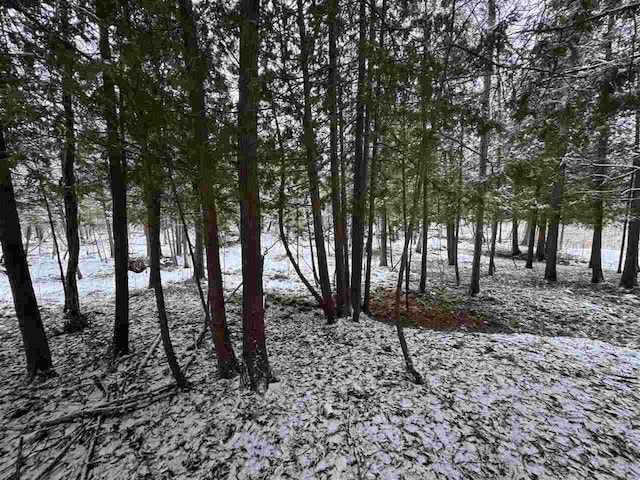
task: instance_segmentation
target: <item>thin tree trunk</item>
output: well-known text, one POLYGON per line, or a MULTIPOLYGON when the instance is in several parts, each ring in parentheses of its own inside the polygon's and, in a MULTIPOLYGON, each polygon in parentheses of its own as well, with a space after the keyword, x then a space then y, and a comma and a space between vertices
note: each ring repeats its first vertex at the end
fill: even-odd
POLYGON ((338 55, 337 43, 338 31, 337 19, 338 15, 338 0, 328 0, 329 47, 329 84, 327 97, 330 119, 330 147, 331 169, 331 191, 334 237, 335 261, 336 291, 337 308, 336 312, 339 317, 346 315, 345 306, 347 299, 347 284, 345 266, 345 228, 342 211, 345 207, 340 198, 340 178, 338 148, 338 116, 337 93, 339 78, 337 63, 338 55))
POLYGON ((156 191, 154 186, 150 181, 147 203, 151 258, 150 261, 150 269, 153 279, 151 283, 154 287, 162 342, 170 369, 176 382, 178 387, 182 389, 186 387, 186 381, 178 363, 171 341, 161 279, 160 268, 160 225, 161 203, 160 192, 156 191))
POLYGON ((329 324, 335 323, 336 310, 332 294, 327 262, 327 257, 323 231, 322 212, 319 189, 318 156, 315 134, 313 129, 311 87, 309 69, 309 58, 312 52, 312 40, 307 37, 304 18, 303 0, 297 0, 298 16, 298 23, 301 45, 301 54, 300 59, 303 77, 304 105, 303 126, 307 168, 308 172, 311 203, 320 284, 323 300, 321 305, 329 324))
POLYGON ((101 204, 105 223, 107 231, 110 251, 109 249, 110 258, 114 258, 115 252, 114 244, 114 240, 111 222, 109 220, 106 205, 104 201, 105 200, 101 200, 101 204))
POLYGON ((184 230, 181 235, 182 240, 183 244, 183 248, 184 254, 183 259, 184 259, 183 263, 183 267, 186 269, 190 268, 189 262, 188 245, 188 241, 186 233, 187 229, 188 231, 188 226, 185 224, 183 224, 183 230, 184 230))
POLYGON ((489 267, 488 272, 489 276, 493 276, 495 272, 495 260, 496 240, 498 228, 498 222, 495 216, 492 224, 490 246, 490 256, 489 267))
POLYGON ((28 260, 29 251, 29 247, 30 241, 32 234, 32 227, 30 223, 27 226, 25 237, 25 245, 24 250, 28 260))
POLYGON ((350 316, 352 312, 351 303, 350 274, 349 269, 349 245, 348 222, 348 208, 347 191, 346 187, 347 183, 347 179, 346 170, 347 160, 344 147, 345 142, 344 135, 344 124, 342 98, 342 88, 338 87, 339 121, 339 129, 341 184, 340 183, 341 193, 341 213, 344 232, 344 255, 343 253, 345 276, 345 289, 346 295, 344 303, 344 307, 343 316, 350 316))
POLYGON ((315 254, 313 244, 313 237, 311 233, 311 229, 308 212, 305 205, 305 217, 307 229, 307 233, 309 240, 309 244, 311 256, 312 268, 312 273, 316 284, 319 285, 320 283, 317 272, 315 260, 315 254))
POLYGON ((25 351, 28 376, 32 378, 39 372, 49 372, 52 368, 52 361, 47 339, 38 307, 31 279, 26 255, 23 247, 20 224, 11 176, 8 151, 6 147, 3 128, 0 123, 0 241, 4 258, 4 262, 12 293, 17 318, 25 351))
MULTIPOLYGON (((484 216, 485 204, 485 185, 486 171, 489 141, 489 128, 485 126, 485 133, 481 136, 480 153, 480 165, 479 170, 480 184, 478 188, 478 203, 476 213, 476 225, 471 282, 469 292, 474 297, 480 290, 480 273, 483 237, 484 216)), ((484 69, 482 108, 483 119, 487 122, 491 120, 491 103, 490 105, 493 67, 494 34, 493 29, 496 17, 496 13, 495 0, 488 0, 488 32, 487 59, 484 69)))
POLYGON ((538 232, 538 237, 536 251, 536 260, 540 262, 544 261, 546 257, 545 253, 546 251, 546 236, 547 216, 544 212, 540 216, 540 220, 538 232))
POLYGON ((559 176, 555 181, 552 188, 552 195, 551 210, 549 218, 549 230, 547 244, 547 253, 545 273, 545 279, 548 281, 557 281, 557 262, 558 240, 559 225, 561 216, 562 198, 565 177, 566 167, 564 160, 561 160, 559 167, 559 176))
POLYGON ((525 268, 529 269, 533 269, 534 250, 535 244, 535 239, 537 216, 537 208, 533 207, 530 213, 530 218, 528 224, 528 245, 527 258, 525 268))
MULTIPOLYGON (((52 240, 54 249, 54 253, 56 257, 59 269, 61 282, 63 287, 63 291, 66 292, 66 287, 66 282, 62 260, 60 255, 60 251, 57 239, 57 235, 55 230, 55 226, 52 215, 51 210, 45 191, 41 175, 39 175, 39 183, 42 196, 44 202, 48 217, 50 226, 52 233, 52 240)), ((66 299, 66 293, 65 294, 66 299)))
MULTIPOLYGON (((69 255, 66 276, 67 284, 64 309, 66 314, 65 331, 78 331, 87 325, 86 319, 81 315, 77 281, 77 274, 79 258, 80 242, 79 238, 78 203, 74 168, 76 147, 74 114, 71 94, 69 90, 73 77, 73 66, 71 57, 69 52, 65 52, 66 58, 63 63, 63 84, 62 101, 64 113, 65 136, 64 141, 64 151, 62 161, 62 173, 64 208, 65 212, 67 245, 69 255)), ((69 27, 69 7, 64 1, 61 5, 61 26, 62 34, 65 39, 70 38, 69 27)))
POLYGON ((522 239, 520 242, 520 246, 526 246, 528 245, 528 241, 530 234, 530 225, 528 221, 527 222, 525 226, 525 231, 522 239))
POLYGON ((359 0, 359 36, 358 59, 358 81, 356 111, 355 138, 353 197, 352 232, 352 258, 351 289, 353 314, 352 321, 358 321, 361 309, 361 290, 364 228, 366 209, 367 168, 363 142, 364 127, 364 110, 366 83, 366 0, 359 0))
POLYGON ((396 285, 394 319, 395 317, 396 328, 407 370, 414 378, 415 383, 419 384, 423 384, 424 380, 420 374, 413 365, 405 338, 401 320, 400 309, 401 290, 403 278, 408 261, 409 245, 414 226, 415 217, 418 209, 418 204, 421 197, 421 187, 425 181, 426 163, 424 159, 420 166, 419 172, 416 179, 413 199, 409 223, 406 231, 402 256, 396 285))
POLYGON ((238 156, 241 223, 242 263, 243 281, 243 355, 248 372, 252 391, 265 392, 268 387, 270 375, 264 328, 261 243, 258 165, 257 151, 258 105, 260 96, 258 77, 258 51, 259 47, 258 24, 259 0, 240 0, 240 33, 238 125, 238 156))
MULTIPOLYGON (((380 165, 379 155, 381 146, 378 140, 380 135, 381 123, 379 116, 378 107, 373 105, 371 100, 368 108, 373 109, 373 122, 371 170, 369 193, 369 210, 368 221, 367 252, 365 276, 365 288, 363 305, 364 313, 370 314, 369 307, 371 287, 371 273, 372 265, 373 243, 375 215, 375 203, 380 165)), ((381 24, 379 42, 378 46, 380 50, 384 50, 384 38, 385 30, 384 25, 387 5, 387 1, 383 0, 382 7, 381 24)), ((380 70, 378 70, 376 77, 375 100, 379 99, 382 95, 382 84, 380 70)), ((370 33, 370 41, 373 45, 374 39, 374 24, 372 21, 370 33)), ((371 77, 373 69, 370 66, 369 74, 371 77)), ((368 61, 372 62, 372 58, 368 61)))
POLYGON ((423 194, 422 198, 423 202, 422 232, 422 237, 419 241, 422 243, 421 254, 422 252, 421 261, 421 273, 419 287, 419 293, 426 293, 427 272, 428 264, 427 265, 428 257, 428 237, 429 221, 428 198, 428 190, 426 182, 423 188, 423 194))
POLYGON ((379 266, 388 266, 387 257, 387 252, 388 248, 387 241, 387 214, 386 199, 383 203, 383 213, 381 217, 381 238, 380 257, 379 266))

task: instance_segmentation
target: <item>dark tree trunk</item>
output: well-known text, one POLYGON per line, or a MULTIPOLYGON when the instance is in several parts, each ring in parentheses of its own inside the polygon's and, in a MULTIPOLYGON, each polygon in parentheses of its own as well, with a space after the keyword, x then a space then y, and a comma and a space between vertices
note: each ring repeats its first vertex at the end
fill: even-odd
MULTIPOLYGON (((379 153, 380 147, 379 141, 381 127, 381 123, 377 106, 374 106, 371 100, 368 108, 373 110, 372 154, 371 161, 371 169, 369 193, 368 229, 367 244, 366 252, 367 252, 365 276, 365 287, 363 307, 365 313, 370 314, 369 307, 371 287, 371 271, 372 265, 373 243, 375 215, 375 201, 377 193, 377 186, 380 167, 379 153)), ((378 47, 382 50, 384 49, 384 37, 385 31, 384 24, 387 5, 387 1, 383 0, 382 7, 382 13, 379 43, 378 47)), ((376 78, 375 99, 378 100, 382 95, 382 83, 379 69, 376 78)), ((374 24, 372 21, 370 33, 370 42, 374 44, 374 24)), ((373 69, 369 67, 369 74, 372 74, 373 69)))
MULTIPOLYGON (((595 171, 598 194, 594 203, 594 231, 592 245, 591 265, 592 269, 592 283, 600 283, 604 281, 601 256, 602 236, 604 209, 602 188, 605 180, 610 130, 609 123, 611 119, 610 107, 614 90, 615 71, 610 69, 602 84, 598 101, 598 114, 601 125, 599 125, 598 152, 597 164, 595 171)), ((612 59, 612 42, 611 37, 615 24, 615 16, 611 13, 608 20, 608 29, 605 41, 605 60, 610 63, 612 59)))
POLYGON ((557 281, 557 259, 558 243, 559 225, 561 216, 562 198, 565 176, 566 167, 565 163, 562 159, 559 168, 559 176, 555 181, 552 188, 552 197, 551 210, 549 218, 549 230, 547 242, 547 253, 545 273, 545 279, 549 281, 557 281))
POLYGON ((101 200, 101 204, 103 212, 105 224, 107 230, 110 252, 110 258, 114 258, 115 254, 114 242, 112 226, 111 222, 109 220, 106 205, 104 200, 101 200))
MULTIPOLYGON (((480 169, 479 167, 480 184, 478 188, 478 203, 476 213, 476 225, 472 271, 469 293, 474 297, 480 290, 480 267, 482 251, 484 219, 485 199, 485 182, 489 140, 489 131, 485 125, 485 131, 481 137, 480 152, 480 169)), ((495 0, 488 0, 488 43, 487 47, 488 55, 488 59, 485 63, 484 70, 484 77, 482 107, 482 113, 485 121, 491 120, 491 107, 490 102, 493 65, 492 60, 493 56, 494 38, 493 28, 495 23, 496 13, 495 0)))
POLYGON ((259 188, 257 147, 258 107, 259 100, 258 61, 259 38, 258 34, 259 0, 240 0, 240 34, 238 126, 239 182, 241 221, 242 264, 243 282, 243 356, 247 368, 252 391, 265 392, 268 387, 270 375, 264 328, 261 243, 260 233, 259 188))
MULTIPOLYGON (((217 358, 219 373, 222 378, 231 378, 238 369, 237 363, 227 326, 221 264, 220 263, 219 240, 216 205, 211 190, 211 182, 216 174, 215 167, 208 154, 208 130, 206 113, 204 83, 207 75, 207 68, 204 57, 199 50, 196 21, 193 14, 192 0, 178 0, 185 58, 190 81, 189 90, 193 138, 193 163, 198 166, 200 181, 198 189, 200 201, 206 211, 207 237, 207 263, 209 318, 217 358)), ((201 278, 197 267, 193 272, 197 280, 201 278)), ((202 231, 197 239, 195 243, 202 242, 202 231)), ((198 262, 205 260, 196 258, 198 262)))
POLYGON ((354 168, 353 193, 352 236, 352 261, 351 284, 351 297, 353 312, 353 321, 358 321, 361 309, 361 292, 364 225, 366 210, 367 168, 364 152, 363 140, 364 130, 366 75, 366 0, 359 0, 359 37, 358 60, 358 83, 356 109, 354 168))
MULTIPOLYGON (((640 157, 635 154, 633 164, 636 170, 633 176, 633 187, 631 191, 631 207, 629 211, 629 227, 627 249, 625 259, 624 267, 621 278, 620 285, 627 289, 631 289, 637 285, 638 247, 640 236, 640 174, 637 173, 640 171, 640 157)), ((640 146, 640 111, 636 111, 635 122, 635 143, 636 151, 640 146)))
MULTIPOLYGON (((178 363, 171 341, 161 279, 160 266, 160 225, 161 203, 160 193, 156 190, 152 180, 148 180, 147 206, 150 243, 150 274, 152 278, 151 284, 154 286, 162 342, 170 369, 179 388, 186 388, 186 381, 178 363)), ((147 162, 152 161, 148 159, 147 162)))
POLYGON ((514 256, 520 255, 521 253, 519 246, 518 237, 518 227, 519 229, 518 219, 514 216, 512 220, 512 240, 511 255, 514 256))
POLYGON ((344 124, 342 98, 342 88, 338 87, 339 121, 340 158, 341 182, 340 186, 341 190, 341 214, 344 233, 344 255, 343 253, 345 276, 345 290, 346 294, 343 315, 350 316, 352 312, 351 303, 350 274, 349 269, 349 245, 348 222, 348 206, 347 191, 346 187, 347 183, 347 176, 346 172, 347 164, 347 160, 344 148, 345 141, 344 134, 344 124))
MULTIPOLYGON (((194 241, 194 250, 193 281, 200 282, 205 276, 204 272, 203 229, 203 217, 201 214, 201 205, 199 200, 197 203, 197 213, 194 225, 195 230, 194 241)), ((195 189, 197 193, 198 189, 196 184, 195 189)))
POLYGON ((533 207, 530 213, 530 218, 528 224, 528 247, 526 263, 525 268, 529 269, 533 269, 534 250, 535 244, 535 239, 537 216, 537 208, 533 207))
POLYGON ((338 26, 337 22, 338 12, 338 0, 329 0, 328 7, 329 41, 329 84, 327 98, 330 117, 330 149, 331 171, 331 192, 334 235, 337 314, 340 317, 345 315, 345 305, 347 301, 347 288, 345 266, 345 229, 342 210, 345 206, 341 204, 340 191, 340 177, 338 147, 338 117, 337 92, 339 77, 337 65, 338 51, 337 46, 338 26))
POLYGON ((387 239, 387 213, 386 200, 383 203, 383 213, 381 217, 381 242, 380 257, 379 266, 388 266, 387 257, 388 244, 387 239))
POLYGON ((494 219, 492 225, 490 245, 490 257, 488 273, 492 277, 495 272, 495 260, 496 240, 498 228, 498 224, 497 219, 494 219))
POLYGON ((454 246, 455 240, 455 218, 452 220, 448 220, 446 225, 447 235, 447 246, 448 262, 449 266, 453 266, 455 263, 455 250, 454 246))
MULTIPOLYGON (((86 319, 81 315, 77 281, 80 244, 79 236, 78 203, 74 168, 76 147, 74 114, 70 89, 73 77, 73 64, 70 52, 64 52, 65 59, 63 63, 63 84, 62 101, 64 113, 64 150, 62 160, 62 177, 68 256, 67 270, 66 275, 67 287, 65 291, 65 308, 66 318, 65 331, 76 331, 86 326, 86 319)), ((61 5, 61 26, 62 34, 65 39, 70 38, 69 27, 69 7, 64 1, 61 5)))
POLYGON ((405 269, 409 268, 408 262, 409 246, 411 236, 413 232, 416 214, 421 196, 421 187, 425 181, 426 163, 426 159, 423 159, 416 177, 415 188, 409 221, 406 229, 402 256, 400 262, 400 267, 396 284, 394 317, 398 336, 406 366, 408 372, 413 376, 415 383, 420 384, 424 383, 424 379, 421 375, 414 367, 410 356, 405 338, 401 320, 400 309, 401 292, 403 277, 405 273, 405 269))
POLYGON ((297 0, 298 18, 298 23, 301 45, 301 54, 300 59, 303 77, 304 107, 303 123, 304 139, 311 203, 320 284, 323 300, 321 305, 329 324, 335 323, 336 310, 332 295, 323 230, 322 212, 319 189, 318 156, 315 134, 313 129, 311 87, 309 68, 309 58, 311 53, 311 39, 307 37, 304 18, 303 0, 297 0))
POLYGON ((104 115, 107 133, 107 152, 109 163, 112 206, 113 231, 115 235, 115 243, 111 238, 111 230, 108 225, 111 251, 114 256, 115 284, 115 317, 113 343, 113 352, 114 356, 129 354, 129 303, 128 280, 128 230, 126 185, 124 160, 118 133, 118 117, 116 111, 116 98, 113 78, 110 68, 112 58, 109 37, 109 20, 113 14, 111 3, 106 0, 98 0, 96 4, 97 15, 102 21, 99 26, 100 38, 100 53, 105 66, 103 71, 104 115))
POLYGON ((538 237, 536 251, 536 260, 541 262, 545 260, 546 256, 546 234, 547 216, 545 212, 540 215, 540 220, 538 232, 538 237))
POLYGON ((31 279, 26 255, 23 246, 19 219, 12 182, 8 154, 5 142, 3 128, 0 123, 0 238, 6 271, 10 285, 23 343, 25 350, 28 376, 32 378, 37 372, 49 372, 52 368, 52 360, 46 336, 31 279))
POLYGON ((425 293, 426 289, 427 276, 428 244, 429 215, 428 204, 428 192, 427 183, 426 180, 423 189, 423 206, 422 210, 423 214, 422 221, 422 238, 418 241, 422 241, 421 254, 421 273, 419 287, 419 293, 425 293))

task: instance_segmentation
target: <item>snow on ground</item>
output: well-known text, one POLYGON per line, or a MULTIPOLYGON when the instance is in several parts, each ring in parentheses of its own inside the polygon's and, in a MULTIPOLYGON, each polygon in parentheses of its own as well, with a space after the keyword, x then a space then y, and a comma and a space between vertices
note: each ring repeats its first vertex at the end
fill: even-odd
MULTIPOLYGON (((0 307, 0 458, 0 479, 8 478, 15 467, 19 438, 23 436, 24 478, 33 478, 69 446, 61 460, 42 478, 75 478, 84 466, 92 439, 96 439, 90 478, 170 478, 573 479, 640 479, 640 331, 638 295, 617 289, 618 275, 606 270, 607 284, 590 286, 590 271, 578 254, 558 266, 560 281, 553 285, 542 281, 544 263, 526 271, 521 261, 498 257, 496 276, 486 277, 487 259, 483 257, 481 292, 476 298, 463 298, 463 307, 484 312, 491 324, 510 335, 405 329, 414 362, 427 381, 422 387, 408 381, 393 327, 365 318, 358 324, 342 319, 337 326, 326 326, 320 310, 305 306, 283 306, 270 294, 265 326, 271 365, 279 380, 262 398, 244 389, 238 380, 221 380, 216 377, 215 356, 208 337, 187 374, 191 389, 138 402, 129 409, 106 414, 100 422, 89 416, 42 430, 44 422, 106 401, 97 384, 104 385, 112 401, 172 383, 161 345, 140 373, 135 372, 158 334, 153 292, 144 289, 147 274, 131 274, 141 289, 131 297, 131 354, 113 364, 108 360, 114 314, 109 265, 85 253, 81 265, 85 288, 95 288, 95 294, 82 298, 84 311, 90 315, 90 328, 77 334, 49 337, 57 376, 25 386, 22 344, 9 296, 0 307)), ((192 273, 180 267, 163 271, 172 338, 180 363, 185 366, 203 317, 194 283, 178 281, 192 273)), ((446 287, 450 294, 465 297, 471 266, 471 231, 464 230, 461 254, 462 285, 457 286, 437 230, 430 232, 429 288, 446 287)), ((306 296, 277 239, 267 232, 263 238, 266 291, 306 296)), ((226 290, 232 291, 242 281, 238 239, 228 238, 222 257, 226 290)), ((41 294, 44 323, 49 333, 61 326, 60 293, 41 294)), ((241 315, 238 295, 226 308, 237 355, 241 356, 241 315)), ((378 266, 374 256, 374 286, 394 286, 397 272, 378 266)), ((33 275, 44 285, 55 285, 56 269, 47 267, 43 258, 42 273, 33 275)), ((580 230, 564 234, 568 251, 581 241, 580 230)), ((419 278, 420 256, 414 252, 411 273, 414 286, 419 278)), ((144 236, 138 235, 132 243, 135 255, 144 256, 144 236)), ((302 268, 310 274, 309 248, 300 248, 302 268)), ((401 242, 394 243, 394 264, 400 257, 401 242)), ((32 272, 38 271, 39 260, 31 256, 32 272)))
MULTIPOLYGON (((640 478, 640 352, 597 341, 527 335, 496 335, 407 330, 407 339, 417 369, 425 376, 426 384, 418 387, 407 379, 394 328, 364 317, 358 325, 344 319, 336 326, 326 326, 318 310, 303 311, 273 303, 267 310, 266 327, 271 366, 279 379, 262 398, 240 387, 239 380, 216 379, 214 353, 208 339, 189 372, 190 390, 104 418, 98 430, 92 470, 93 478, 264 478, 497 479, 512 478, 533 479, 640 478)), ((95 427, 94 419, 81 419, 48 429, 46 436, 32 435, 44 421, 100 402, 102 398, 93 378, 100 378, 113 397, 171 382, 161 347, 139 375, 132 374, 156 335, 152 291, 133 297, 131 310, 136 312, 132 333, 133 355, 109 368, 107 352, 111 323, 108 316, 95 319, 89 331, 50 339, 59 376, 31 386, 20 385, 22 358, 18 355, 19 337, 15 323, 3 331, 4 359, 0 411, 0 476, 5 477, 13 466, 19 435, 24 435, 25 479, 44 467, 83 424, 95 427)), ((166 291, 175 346, 183 366, 190 353, 186 350, 199 328, 196 292, 192 285, 174 285, 166 291)), ((83 466, 92 429, 71 447, 49 478, 73 478, 83 466)), ((239 305, 229 304, 230 331, 239 355, 241 334, 239 305)), ((47 324, 55 323, 59 307, 47 310, 47 324)), ((109 303, 91 302, 91 310, 109 311, 109 303)))

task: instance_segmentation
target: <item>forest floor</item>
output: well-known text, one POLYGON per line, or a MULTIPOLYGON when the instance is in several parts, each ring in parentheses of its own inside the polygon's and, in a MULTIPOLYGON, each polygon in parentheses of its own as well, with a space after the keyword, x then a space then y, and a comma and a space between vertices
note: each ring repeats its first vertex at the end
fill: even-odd
MULTIPOLYGON (((564 258, 556 285, 543 282, 543 263, 528 271, 520 260, 498 257, 496 275, 487 277, 485 257, 480 295, 470 299, 466 293, 470 269, 470 243, 461 243, 461 285, 456 287, 453 268, 445 265, 447 252, 436 247, 430 251, 428 295, 419 300, 479 321, 448 325, 449 329, 406 328, 406 337, 416 368, 426 379, 425 385, 416 385, 407 377, 395 330, 390 324, 364 316, 358 324, 343 318, 336 326, 326 326, 320 310, 309 306, 292 270, 275 264, 286 262, 274 248, 271 267, 267 262, 266 332, 271 366, 278 379, 263 397, 250 392, 236 379, 223 381, 216 376, 215 357, 209 335, 199 350, 192 347, 204 320, 196 288, 192 282, 167 283, 166 298, 174 346, 183 367, 193 358, 187 373, 190 388, 182 393, 174 389, 161 344, 142 367, 141 363, 158 337, 154 292, 138 289, 131 294, 131 354, 111 363, 109 356, 114 302, 108 295, 92 295, 82 300, 91 326, 75 334, 51 336, 62 324, 62 307, 54 303, 41 306, 57 374, 26 385, 20 335, 11 304, 0 304, 0 365, 0 479, 11 478, 20 457, 22 478, 82 478, 87 466, 90 478, 130 479, 175 478, 246 478, 585 479, 640 479, 640 329, 638 292, 617 289, 619 275, 606 270, 607 284, 590 286, 590 271, 580 258, 564 258)), ((237 356, 241 354, 240 290, 228 305, 228 318, 237 356)), ((375 300, 384 301, 384 289, 395 284, 397 272, 377 266, 374 270, 375 300)), ((412 285, 418 285, 420 257, 413 253, 412 285)), ((231 271, 226 277, 229 292, 239 283, 231 271)))

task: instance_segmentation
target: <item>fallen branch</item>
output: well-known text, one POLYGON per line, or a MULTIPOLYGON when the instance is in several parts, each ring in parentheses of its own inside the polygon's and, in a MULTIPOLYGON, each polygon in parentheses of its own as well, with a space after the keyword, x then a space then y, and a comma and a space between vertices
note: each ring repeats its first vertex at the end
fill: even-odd
POLYGON ((67 443, 59 454, 53 459, 38 473, 34 476, 32 480, 39 480, 47 475, 60 461, 66 454, 69 449, 83 434, 85 429, 85 425, 82 425, 76 429, 75 434, 67 443))
POLYGON ((116 400, 99 404, 92 408, 79 410, 42 423, 40 427, 45 428, 77 420, 77 419, 99 415, 104 415, 128 409, 138 405, 144 401, 156 400, 161 398, 167 393, 173 393, 172 391, 175 387, 174 382, 157 387, 154 389, 125 397, 120 398, 116 400))
POLYGON ((22 454, 23 442, 23 438, 24 437, 20 436, 18 444, 18 450, 16 459, 15 474, 14 476, 15 480, 19 480, 20 478, 22 463, 22 454))
POLYGON ((135 371, 136 376, 139 375, 142 370, 147 363, 150 358, 153 354, 158 346, 161 340, 161 336, 159 333, 156 339, 149 350, 136 369, 136 373, 135 371))
POLYGON ((86 455, 81 475, 79 480, 87 480, 93 454, 97 440, 97 436, 102 424, 103 418, 102 415, 98 417, 97 423, 92 436, 91 443, 86 455))

